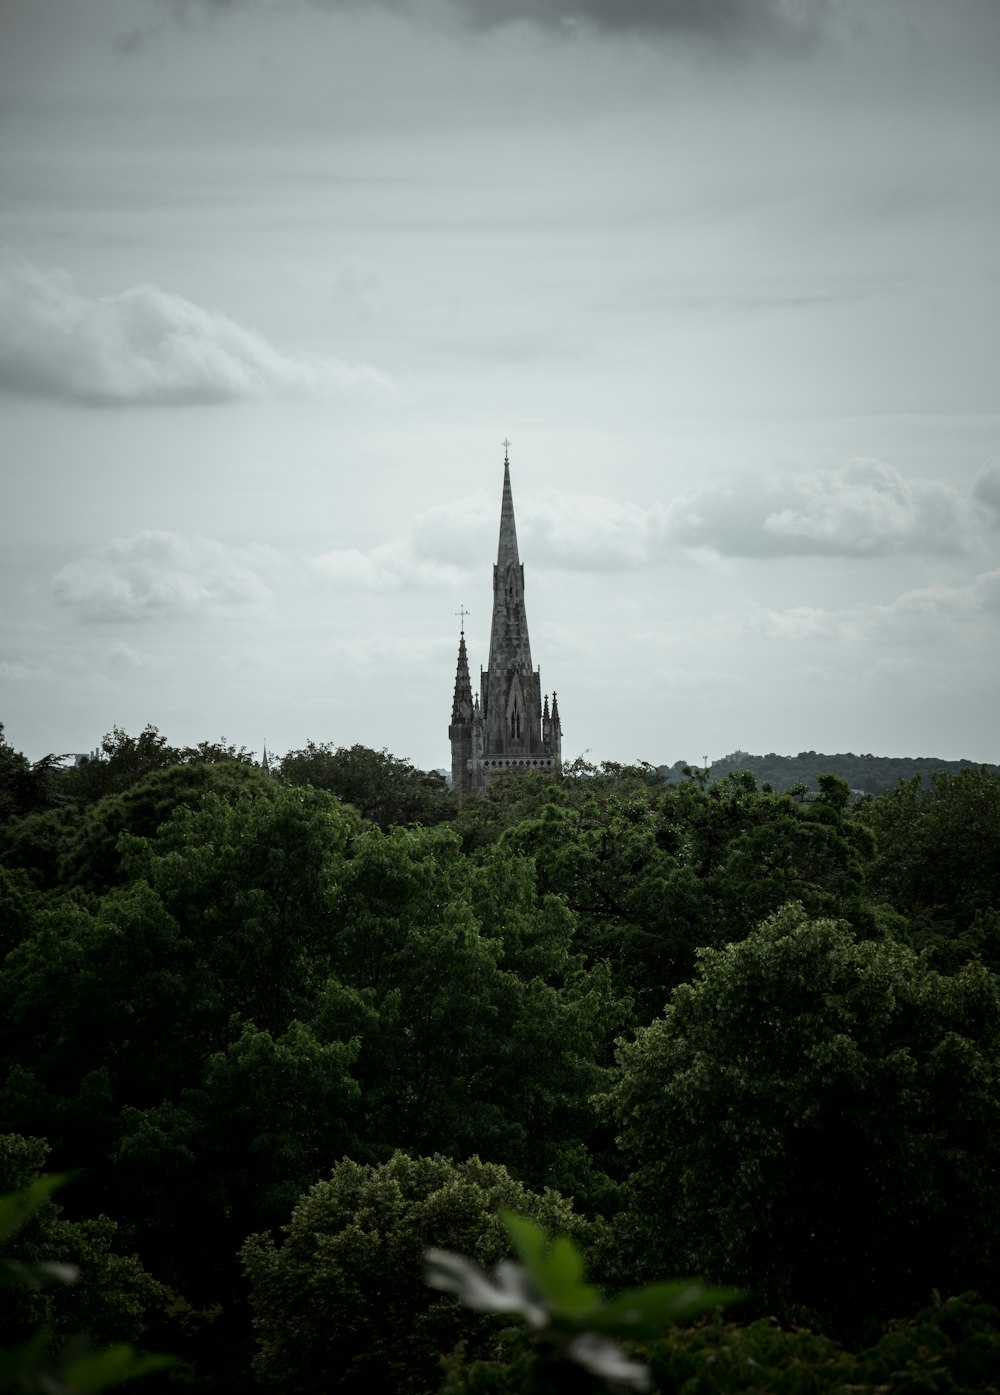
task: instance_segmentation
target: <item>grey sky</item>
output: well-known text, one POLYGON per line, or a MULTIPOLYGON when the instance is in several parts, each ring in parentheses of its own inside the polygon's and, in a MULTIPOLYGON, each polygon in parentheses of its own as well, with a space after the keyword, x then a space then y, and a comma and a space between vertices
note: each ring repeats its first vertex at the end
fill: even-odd
POLYGON ((1000 482, 995 325, 1000 321, 1000 7, 985 0, 674 3, 341 4, 135 0, 0 0, 0 414, 6 507, 0 515, 0 721, 29 754, 89 748, 113 725, 156 724, 175 742, 218 737, 283 750, 311 739, 384 745, 425 765, 444 765, 459 604, 467 606, 470 662, 485 661, 504 434, 508 436, 534 655, 546 689, 558 688, 568 752, 665 761, 743 749, 842 749, 1000 759, 996 725, 1000 482))

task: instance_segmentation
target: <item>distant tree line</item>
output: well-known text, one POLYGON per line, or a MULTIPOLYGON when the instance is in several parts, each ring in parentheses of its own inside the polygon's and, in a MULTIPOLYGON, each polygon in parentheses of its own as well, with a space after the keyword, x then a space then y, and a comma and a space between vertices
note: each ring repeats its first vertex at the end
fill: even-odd
MULTIPOLYGON (((804 786, 803 793, 818 793, 820 774, 833 774, 845 781, 854 795, 865 794, 874 795, 893 789, 901 780, 926 779, 944 772, 955 774, 964 769, 986 769, 1000 774, 1000 767, 966 760, 948 760, 932 757, 883 757, 870 754, 856 755, 852 753, 831 754, 803 751, 794 756, 772 754, 756 755, 738 750, 711 762, 708 768, 712 779, 717 780, 738 771, 750 771, 759 783, 780 792, 791 791, 804 786)), ((669 767, 660 767, 666 778, 681 778, 687 762, 680 761, 669 767)))
MULTIPOLYGON (((76 1286, 21 1294, 0 1315, 0 1348, 45 1325, 55 1343, 74 1331, 178 1354, 185 1364, 147 1377, 147 1388, 235 1391, 526 1392, 525 1368, 502 1326, 422 1284, 421 1251, 431 1244, 492 1265, 509 1251, 499 1211, 513 1210, 573 1239, 605 1294, 685 1273, 747 1292, 741 1310, 641 1346, 660 1390, 811 1392, 996 1391, 1000 1326, 1000 772, 970 765, 857 798, 838 772, 820 769, 812 798, 768 788, 751 772, 572 763, 563 775, 501 779, 488 796, 457 802, 441 777, 382 751, 312 743, 275 761, 271 773, 225 741, 175 749, 150 726, 134 738, 116 728, 85 763, 30 762, 0 738, 0 1193, 23 1187, 45 1170, 74 1174, 12 1241, 15 1262, 67 1259, 82 1271, 76 1286)), ((600 1376, 575 1373, 573 1389, 601 1389, 600 1376)))

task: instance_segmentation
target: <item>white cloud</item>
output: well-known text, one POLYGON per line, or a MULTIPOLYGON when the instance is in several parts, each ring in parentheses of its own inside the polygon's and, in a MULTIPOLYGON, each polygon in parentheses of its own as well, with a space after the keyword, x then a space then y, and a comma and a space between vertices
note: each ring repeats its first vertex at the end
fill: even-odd
POLYGON ((663 549, 668 515, 660 504, 645 508, 635 503, 594 495, 569 495, 546 491, 517 510, 519 532, 531 546, 532 556, 539 564, 571 570, 619 572, 638 570, 650 564, 663 549))
MULTIPOLYGON (((276 565, 276 556, 265 548, 234 548, 209 538, 194 536, 185 538, 166 531, 144 530, 129 538, 113 540, 103 548, 61 568, 52 579, 52 592, 57 602, 85 621, 126 621, 234 613, 267 601, 271 593, 260 573, 276 565)), ((128 662, 124 652, 117 657, 128 662)))
POLYGON ((859 457, 838 470, 824 470, 705 488, 672 505, 669 532, 675 540, 693 548, 708 547, 732 556, 765 557, 807 555, 873 557, 904 553, 959 553, 967 550, 971 513, 965 498, 951 484, 934 480, 909 480, 890 464, 877 460, 859 457))
POLYGON ((784 641, 811 640, 839 640, 849 637, 852 632, 850 624, 843 615, 820 608, 800 606, 781 611, 765 607, 754 608, 751 618, 751 627, 766 638, 784 641))
POLYGON ((958 622, 983 616, 1000 613, 1000 569, 979 575, 974 581, 962 586, 941 586, 922 588, 905 593, 887 606, 870 608, 874 625, 881 629, 888 627, 949 627, 958 622))
POLYGON ((922 645, 947 639, 1000 613, 1000 573, 1000 569, 982 574, 964 585, 923 587, 904 593, 885 605, 862 605, 849 610, 829 610, 811 607, 794 607, 781 612, 765 607, 753 607, 749 619, 750 628, 765 638, 780 641, 863 641, 880 643, 914 643, 922 645))
POLYGON ((313 564, 317 572, 338 588, 372 591, 396 591, 405 589, 453 586, 468 573, 446 563, 422 559, 413 554, 412 539, 404 539, 381 545, 367 552, 356 549, 339 550, 317 557, 313 564))
POLYGON ((15 393, 105 405, 212 402, 286 394, 333 396, 389 387, 375 369, 334 359, 282 353, 256 330, 152 285, 139 285, 110 296, 91 298, 78 293, 66 272, 39 268, 13 252, 0 252, 0 389, 15 393))

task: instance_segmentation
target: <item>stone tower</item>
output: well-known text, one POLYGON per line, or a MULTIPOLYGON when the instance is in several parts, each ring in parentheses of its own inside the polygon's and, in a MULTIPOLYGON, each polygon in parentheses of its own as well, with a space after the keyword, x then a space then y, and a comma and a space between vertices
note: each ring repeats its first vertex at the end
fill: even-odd
POLYGON ((542 696, 539 670, 533 670, 524 600, 523 566, 519 559, 508 459, 506 449, 497 561, 493 571, 493 609, 488 669, 481 670, 479 698, 473 697, 462 621, 450 732, 453 788, 461 794, 486 792, 492 779, 503 773, 525 773, 536 769, 558 773, 561 767, 561 728, 556 697, 542 696))

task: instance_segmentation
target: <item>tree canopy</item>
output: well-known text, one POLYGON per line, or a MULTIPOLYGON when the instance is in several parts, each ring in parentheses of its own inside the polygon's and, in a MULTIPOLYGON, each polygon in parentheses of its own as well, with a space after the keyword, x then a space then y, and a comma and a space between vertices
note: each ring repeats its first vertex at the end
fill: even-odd
MULTIPOLYGON (((346 1389, 367 1383, 435 1395, 438 1356, 464 1337, 486 1365, 451 1355, 447 1389, 515 1390, 524 1370, 421 1284, 418 1249, 428 1243, 492 1263, 504 1255, 494 1207, 511 1206, 577 1238, 594 1281, 612 1290, 685 1272, 752 1289, 760 1311, 815 1328, 811 1353, 838 1337, 886 1342, 899 1321, 913 1334, 963 1330, 992 1352, 998 1264, 1000 867, 1000 775, 982 767, 858 799, 837 770, 819 771, 814 791, 775 792, 744 768, 724 777, 575 761, 563 773, 497 781, 487 797, 455 802, 441 777, 379 750, 311 743, 265 770, 223 741, 179 749, 149 726, 136 737, 115 728, 88 766, 33 765, 4 743, 0 750, 0 1110, 15 1163, 75 1173, 56 1211, 39 1216, 109 1287, 61 1297, 102 1337, 177 1352, 188 1365, 156 1380, 225 1395, 254 1385, 313 1390, 327 1368, 346 1389), (916 1323, 935 1288, 949 1317, 916 1323), (342 1350, 318 1320, 323 1302, 335 1314, 342 1350), (965 1288, 982 1296, 950 1309, 946 1295, 965 1288)), ((767 1364, 774 1352, 759 1329, 740 1327, 731 1350, 767 1364)), ((682 1370, 682 1359, 652 1354, 653 1370, 682 1370)))

